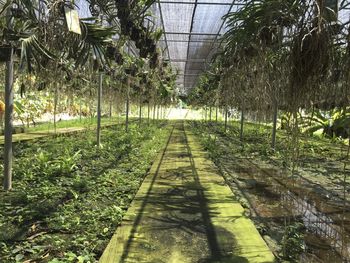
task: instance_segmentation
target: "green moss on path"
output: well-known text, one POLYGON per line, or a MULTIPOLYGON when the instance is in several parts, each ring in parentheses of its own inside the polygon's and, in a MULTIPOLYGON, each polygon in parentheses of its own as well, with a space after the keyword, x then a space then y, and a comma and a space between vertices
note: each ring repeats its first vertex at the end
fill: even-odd
MULTIPOLYGON (((19 142, 33 140, 42 138, 50 136, 56 136, 73 133, 80 132, 90 129, 90 127, 69 127, 65 128, 62 128, 56 129, 56 132, 53 130, 46 131, 42 130, 35 131, 23 133, 15 134, 13 134, 13 137, 12 142, 19 142)), ((107 127, 113 126, 118 124, 114 122, 109 122, 111 123, 102 124, 102 128, 107 127)), ((0 145, 4 144, 4 136, 0 136, 0 145)), ((94 128, 96 128, 95 125, 94 128)))
POLYGON ((164 152, 160 154, 138 192, 121 225, 114 235, 100 260, 101 263, 112 262, 165 262, 169 263, 204 262, 274 262, 274 257, 255 227, 251 220, 244 216, 244 210, 234 196, 197 140, 190 132, 186 131, 183 122, 178 122, 175 126, 164 152))

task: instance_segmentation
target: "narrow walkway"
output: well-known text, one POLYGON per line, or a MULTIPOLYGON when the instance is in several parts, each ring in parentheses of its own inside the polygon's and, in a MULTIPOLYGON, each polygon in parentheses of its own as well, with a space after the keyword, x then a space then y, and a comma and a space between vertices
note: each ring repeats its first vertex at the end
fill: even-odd
MULTIPOLYGON (((54 130, 44 131, 46 130, 39 131, 27 132, 23 133, 13 134, 13 137, 12 142, 18 142, 32 140, 50 136, 56 136, 60 135, 73 133, 85 131, 86 130, 90 128, 84 127, 71 127, 69 128, 60 128, 56 129, 56 133, 54 130)), ((117 123, 110 123, 106 124, 102 124, 101 126, 102 128, 117 125, 117 123)), ((4 145, 4 136, 0 136, 0 145, 4 145)))
POLYGON ((235 199, 232 193, 207 156, 205 152, 190 132, 186 131, 183 122, 179 122, 175 125, 164 152, 160 154, 137 194, 122 223, 115 233, 101 258, 100 263, 136 262, 173 263, 202 262, 274 262, 274 257, 261 237, 252 222, 243 215, 243 208, 235 199))

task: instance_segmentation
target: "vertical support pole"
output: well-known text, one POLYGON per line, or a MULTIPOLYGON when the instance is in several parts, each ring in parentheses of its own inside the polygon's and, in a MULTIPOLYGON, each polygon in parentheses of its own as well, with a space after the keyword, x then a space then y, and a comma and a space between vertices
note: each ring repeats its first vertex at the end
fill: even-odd
POLYGON ((126 105, 126 117, 125 126, 125 130, 128 134, 129 126, 129 100, 130 84, 130 77, 128 77, 127 80, 127 88, 126 105))
MULTIPOLYGON (((13 121, 13 107, 14 109, 13 101, 14 93, 13 89, 14 79, 14 65, 13 54, 14 50, 12 46, 9 50, 10 53, 8 61, 6 62, 5 83, 5 119, 4 140, 5 138, 4 147, 4 188, 7 192, 7 190, 11 190, 12 186, 12 174, 13 152, 12 143, 13 121)), ((7 16, 8 16, 7 21, 8 27, 11 28, 12 26, 12 15, 11 8, 8 8, 7 16)))
POLYGON ((56 133, 57 129, 57 113, 58 97, 58 86, 57 82, 53 85, 55 85, 54 96, 54 114, 53 112, 54 116, 54 133, 56 133))
POLYGON ((227 128, 228 116, 228 110, 226 105, 225 110, 225 115, 224 128, 225 134, 227 132, 227 128))
POLYGON ((155 120, 156 108, 156 103, 154 100, 153 111, 153 122, 155 120))
POLYGON ((241 115, 240 130, 240 140, 242 143, 243 139, 243 135, 244 123, 244 108, 242 107, 244 107, 242 104, 241 115))
POLYGON ((141 127, 142 119, 142 99, 140 94, 139 103, 139 127, 141 127))
POLYGON ((159 115, 160 105, 158 105, 157 110, 157 120, 159 120, 159 115))
POLYGON ((147 116, 147 122, 149 126, 150 123, 150 101, 148 101, 147 116))
POLYGON ((274 102, 273 108, 274 106, 273 111, 274 109, 273 116, 273 120, 272 137, 271 146, 272 150, 275 150, 276 142, 276 135, 277 127, 278 111, 278 105, 276 99, 274 102))
POLYGON ((111 94, 110 102, 109 113, 109 117, 112 118, 112 108, 113 98, 112 100, 113 96, 111 94))
POLYGON ((103 78, 103 74, 101 71, 99 74, 99 81, 98 94, 97 111, 97 146, 99 149, 101 142, 101 106, 102 94, 103 78))
POLYGON ((211 123, 212 119, 212 106, 210 106, 209 111, 209 120, 211 123))
POLYGON ((82 119, 82 103, 80 98, 79 103, 79 120, 81 123, 82 119))
POLYGON ((14 95, 13 86, 14 81, 13 50, 12 46, 9 51, 10 53, 9 61, 6 62, 5 85, 5 127, 4 134, 5 138, 4 151, 4 190, 11 190, 12 186, 12 172, 13 152, 12 143, 13 121, 13 99, 14 95))

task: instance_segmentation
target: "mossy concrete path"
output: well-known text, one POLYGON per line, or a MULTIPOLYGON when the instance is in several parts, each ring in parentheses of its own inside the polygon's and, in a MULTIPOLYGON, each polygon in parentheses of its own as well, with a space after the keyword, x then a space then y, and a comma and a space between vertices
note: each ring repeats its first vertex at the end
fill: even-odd
MULTIPOLYGON (((56 129, 56 131, 53 130, 45 131, 46 130, 28 132, 15 134, 11 135, 13 136, 12 141, 13 143, 18 142, 28 141, 42 138, 52 136, 56 136, 69 134, 76 133, 91 129, 91 127, 71 127, 67 128, 60 128, 56 129)), ((112 126, 117 125, 117 123, 109 123, 107 124, 102 124, 100 128, 104 128, 112 126)), ((4 136, 0 136, 0 145, 4 145, 4 136)), ((92 127, 95 128, 97 127, 92 127)))
POLYGON ((171 263, 206 262, 274 262, 274 257, 253 224, 251 220, 244 216, 244 210, 238 202, 195 137, 187 130, 182 122, 178 122, 172 131, 165 149, 158 157, 144 181, 123 220, 100 259, 100 263, 137 262, 171 263))

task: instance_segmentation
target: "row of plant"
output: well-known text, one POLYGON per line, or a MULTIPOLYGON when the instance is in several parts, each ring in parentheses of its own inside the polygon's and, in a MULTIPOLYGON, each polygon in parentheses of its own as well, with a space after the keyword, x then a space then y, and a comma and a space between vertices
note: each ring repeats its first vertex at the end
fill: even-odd
POLYGON ((9 192, 1 192, 0 233, 0 262, 93 262, 97 261, 122 218, 125 212, 143 180, 158 151, 162 148, 169 133, 168 129, 162 121, 150 126, 146 125, 139 128, 135 124, 130 127, 129 133, 115 126, 102 130, 102 135, 105 139, 101 149, 95 147, 94 133, 90 131, 73 136, 64 136, 26 143, 16 144, 15 151, 16 161, 14 165, 15 177, 14 190, 9 192))
POLYGON ((279 131, 277 135, 281 142, 273 153, 269 144, 269 126, 250 123, 246 124, 245 135, 243 142, 239 142, 239 122, 230 122, 227 130, 225 133, 223 123, 197 122, 191 122, 191 127, 198 136, 204 146, 234 192, 238 196, 240 201, 256 224, 258 229, 274 252, 279 258, 293 262, 314 262, 312 257, 318 257, 318 260, 339 262, 343 259, 339 254, 326 245, 329 241, 331 244, 334 240, 323 241, 324 236, 313 236, 313 232, 305 227, 311 227, 301 219, 304 215, 294 214, 290 209, 295 209, 286 206, 281 195, 286 194, 290 191, 297 194, 304 188, 301 199, 311 204, 322 204, 320 208, 325 208, 329 202, 333 207, 340 205, 339 214, 328 214, 335 217, 334 225, 341 225, 345 217, 341 213, 347 205, 346 197, 350 181, 343 176, 344 172, 349 173, 348 169, 344 171, 344 164, 349 162, 343 157, 347 155, 347 148, 339 141, 331 142, 326 139, 302 137, 301 142, 301 148, 300 165, 297 173, 290 177, 287 168, 291 165, 289 155, 285 151, 288 143, 286 131, 279 131), (276 186, 271 183, 275 179, 280 190, 276 190, 276 186), (327 242, 320 248, 319 242, 327 242), (268 174, 259 171, 265 170, 268 174), (302 254, 304 259, 299 258, 302 254))
MULTIPOLYGON (((348 137, 350 133, 349 102, 348 67, 349 57, 349 27, 348 18, 345 14, 349 4, 345 1, 327 1, 323 0, 297 1, 268 0, 258 1, 248 1, 237 10, 224 17, 227 22, 227 29, 222 39, 221 49, 217 53, 209 70, 201 77, 196 88, 191 91, 187 99, 192 105, 218 107, 222 108, 226 111, 231 108, 235 108, 241 112, 242 120, 252 112, 268 112, 273 123, 271 147, 275 148, 277 120, 284 114, 289 115, 290 125, 286 127, 293 136, 294 144, 293 160, 298 161, 298 138, 301 130, 308 127, 300 127, 301 117, 308 115, 310 127, 328 118, 329 134, 337 136, 348 137), (333 112, 341 112, 342 118, 341 122, 332 121, 333 112)), ((333 116, 334 121, 338 116, 333 116)))
MULTIPOLYGON (((97 71, 104 71, 108 76, 105 81, 106 90, 117 90, 125 96, 126 90, 125 86, 127 76, 131 78, 130 88, 143 95, 148 100, 155 96, 158 101, 158 92, 164 96, 164 90, 170 93, 173 88, 175 71, 166 63, 160 62, 161 56, 156 46, 162 32, 156 29, 149 10, 154 1, 89 1, 92 17, 79 20, 80 33, 72 32, 68 25, 67 18, 67 13, 75 9, 74 1, 50 1, 39 4, 35 2, 3 0, 1 12, 0 27, 4 29, 0 37, 3 47, 0 51, 4 57, 8 56, 11 48, 18 51, 19 56, 15 68, 18 85, 17 89, 19 94, 24 95, 27 91, 46 90, 51 91, 53 97, 58 93, 85 97, 87 93, 96 95, 98 79, 97 71), (130 48, 130 41, 136 42, 140 52, 140 57, 132 55, 130 48), (120 29, 114 19, 119 16, 120 29), (157 57, 158 64, 151 63, 157 57), (138 32, 135 37, 134 30, 138 32), (150 49, 145 53, 144 49, 150 49), (147 29, 144 24, 148 25, 147 29)), ((109 94, 116 98, 115 94, 109 94)))
MULTIPOLYGON (((22 115, 31 116, 24 112, 33 110, 29 107, 32 99, 36 100, 39 91, 47 92, 52 99, 50 105, 55 125, 61 99, 67 97, 79 102, 87 102, 89 111, 92 115, 95 107, 99 123, 102 105, 112 105, 116 108, 125 110, 127 123, 131 103, 154 108, 172 103, 176 92, 175 87, 176 72, 166 63, 162 63, 161 53, 157 46, 157 42, 162 34, 156 27, 151 17, 150 7, 154 1, 109 1, 89 0, 91 18, 80 18, 77 10, 83 6, 77 1, 60 1, 55 0, 45 1, 9 0, 0 0, 0 55, 1 61, 7 63, 1 65, 5 89, 5 104, 8 105, 5 114, 12 115, 11 99, 13 91, 28 99, 22 109, 22 115), (134 41, 139 49, 133 47, 134 41), (98 99, 96 108, 94 101, 98 99)), ((4 118, 9 121, 5 127, 5 145, 4 184, 6 190, 11 189, 11 118, 4 118)), ((97 131, 99 135, 99 124, 97 131)))
MULTIPOLYGON (((279 143, 273 151, 270 146, 270 125, 247 122, 245 126, 243 142, 239 140, 240 128, 240 122, 236 121, 230 122, 226 131, 223 122, 218 123, 210 122, 201 124, 195 123, 208 134, 212 134, 214 137, 219 136, 230 148, 230 150, 246 158, 253 158, 258 164, 266 163, 284 170, 286 175, 295 178, 301 176, 313 182, 314 186, 320 185, 334 194, 336 196, 327 196, 330 198, 344 198, 343 193, 343 188, 348 189, 350 181, 348 177, 344 178, 344 174, 349 173, 349 162, 348 155, 349 147, 345 144, 343 140, 329 140, 329 138, 304 136, 300 137, 300 155, 296 168, 289 151, 292 147, 289 145, 292 143, 291 136, 286 130, 278 130, 277 135, 277 139, 279 143), (294 166, 295 170, 291 172, 294 166)), ((329 192, 323 192, 324 195, 329 195, 329 192)))

